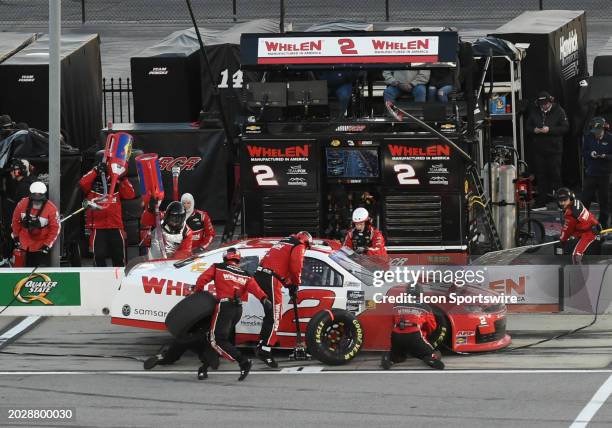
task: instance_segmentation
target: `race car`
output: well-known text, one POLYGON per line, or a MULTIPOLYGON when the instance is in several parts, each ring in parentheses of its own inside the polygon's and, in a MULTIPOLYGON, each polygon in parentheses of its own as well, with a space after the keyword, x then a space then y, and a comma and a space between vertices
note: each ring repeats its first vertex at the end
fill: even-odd
MULTIPOLYGON (((362 350, 389 350, 393 298, 407 289, 404 283, 388 283, 380 287, 375 286, 376 272, 390 269, 388 262, 375 257, 360 255, 332 240, 315 240, 314 244, 305 254, 301 286, 298 293, 297 302, 301 334, 305 333, 308 352, 324 363, 341 364, 353 358, 362 350)), ((193 293, 191 289, 200 274, 213 264, 222 261, 222 254, 226 248, 235 247, 242 253, 241 267, 250 273, 254 273, 259 261, 278 240, 274 238, 260 238, 238 241, 217 249, 179 261, 146 261, 129 268, 116 293, 111 308, 112 323, 150 329, 165 330, 168 313, 182 300, 179 318, 198 315, 212 310, 214 290, 213 283, 203 294, 209 295, 208 302, 201 299, 192 303, 185 298, 193 293)), ((496 294, 492 291, 467 285, 458 288, 455 284, 423 284, 423 293, 434 303, 430 304, 435 313, 438 327, 428 338, 436 346, 443 346, 455 352, 474 352, 498 350, 508 345, 511 339, 506 332, 506 308, 504 304, 481 304, 459 305, 451 303, 447 297, 452 294, 466 296, 488 296, 496 294)), ((251 295, 243 303, 243 315, 236 327, 236 345, 256 345, 264 314, 260 302, 251 295)), ((278 331, 279 348, 295 348, 297 333, 293 306, 289 301, 288 291, 283 289, 283 312, 278 331)))

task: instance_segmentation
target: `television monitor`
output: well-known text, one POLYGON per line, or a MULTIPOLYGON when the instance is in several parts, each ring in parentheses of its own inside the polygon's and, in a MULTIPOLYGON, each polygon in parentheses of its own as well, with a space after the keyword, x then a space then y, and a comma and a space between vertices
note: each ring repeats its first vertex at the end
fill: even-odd
POLYGON ((327 148, 326 150, 327 165, 326 166, 328 179, 341 181, 347 179, 367 181, 378 178, 380 174, 378 148, 348 148, 344 147, 338 148, 327 148))
POLYGON ((287 84, 282 82, 273 83, 267 82, 251 82, 247 84, 247 105, 250 107, 287 107, 287 84))
POLYGON ((328 99, 327 80, 310 80, 308 81, 291 81, 287 83, 287 98, 288 106, 326 106, 328 103, 328 99))

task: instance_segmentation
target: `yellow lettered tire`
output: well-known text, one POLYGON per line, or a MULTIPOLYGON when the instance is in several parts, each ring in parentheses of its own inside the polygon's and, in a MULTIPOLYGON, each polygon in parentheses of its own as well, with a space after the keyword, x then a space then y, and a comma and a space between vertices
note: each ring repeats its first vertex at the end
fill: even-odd
POLYGON ((360 351, 364 342, 364 331, 362 326, 358 319, 351 313, 345 310, 339 309, 320 311, 311 319, 308 325, 306 335, 306 340, 308 351, 313 357, 326 364, 333 365, 339 365, 344 364, 353 359, 360 351))

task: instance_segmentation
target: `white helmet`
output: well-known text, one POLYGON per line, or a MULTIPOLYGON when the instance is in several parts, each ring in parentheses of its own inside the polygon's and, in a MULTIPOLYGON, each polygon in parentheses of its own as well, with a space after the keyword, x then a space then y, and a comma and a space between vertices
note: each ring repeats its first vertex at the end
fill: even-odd
POLYGON ((38 181, 32 183, 29 189, 30 193, 33 194, 43 194, 43 195, 47 193, 47 189, 46 185, 42 182, 38 181))
POLYGON ((355 223, 359 223, 367 221, 369 218, 369 213, 366 208, 361 207, 356 209, 355 209, 352 215, 352 221, 355 223))

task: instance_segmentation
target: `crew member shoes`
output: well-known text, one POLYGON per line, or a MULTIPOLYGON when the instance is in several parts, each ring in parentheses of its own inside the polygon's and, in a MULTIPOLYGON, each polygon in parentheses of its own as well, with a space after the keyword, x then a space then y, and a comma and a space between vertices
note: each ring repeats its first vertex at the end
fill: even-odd
POLYGON ((243 381, 248 375, 251 369, 252 365, 252 364, 251 360, 247 359, 247 360, 241 363, 240 364, 240 375, 238 379, 238 381, 243 381))
POLYGON ((149 370, 153 368, 162 361, 164 357, 163 354, 158 354, 145 360, 143 366, 145 370, 149 370))

